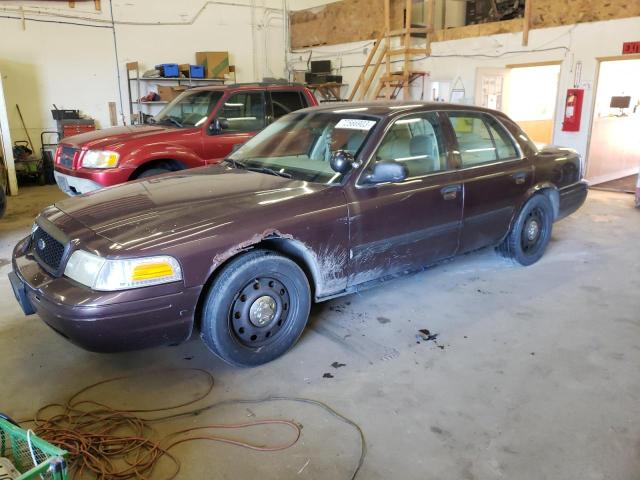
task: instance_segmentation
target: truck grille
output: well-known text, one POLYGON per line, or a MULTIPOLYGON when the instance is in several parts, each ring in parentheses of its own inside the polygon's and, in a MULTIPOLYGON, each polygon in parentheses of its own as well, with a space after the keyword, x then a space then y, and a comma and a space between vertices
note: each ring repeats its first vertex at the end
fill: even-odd
POLYGON ((42 227, 38 227, 32 234, 32 242, 33 250, 38 261, 48 270, 55 272, 59 270, 65 251, 65 246, 42 229, 42 227))
POLYGON ((76 148, 65 146, 63 146, 61 152, 59 160, 59 164, 67 168, 73 168, 74 164, 74 159, 77 152, 76 148))

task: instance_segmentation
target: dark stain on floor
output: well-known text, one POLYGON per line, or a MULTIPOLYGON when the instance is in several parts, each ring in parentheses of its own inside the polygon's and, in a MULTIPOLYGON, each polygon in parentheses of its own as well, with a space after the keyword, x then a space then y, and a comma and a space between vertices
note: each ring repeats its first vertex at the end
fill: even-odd
POLYGON ((392 321, 388 318, 383 316, 379 316, 378 318, 377 316, 377 321, 381 324, 386 324, 391 322, 392 321))

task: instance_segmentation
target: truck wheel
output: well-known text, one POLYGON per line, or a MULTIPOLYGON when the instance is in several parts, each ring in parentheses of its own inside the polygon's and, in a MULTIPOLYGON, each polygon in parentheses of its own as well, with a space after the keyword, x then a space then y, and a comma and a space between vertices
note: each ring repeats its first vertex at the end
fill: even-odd
POLYGON ((256 250, 239 256, 224 267, 209 289, 203 306, 202 315, 201 337, 210 350, 226 362, 236 366, 249 367, 264 364, 281 356, 295 344, 304 329, 308 319, 311 301, 309 284, 306 275, 296 263, 285 257, 266 250, 256 250))
POLYGON ((136 179, 145 178, 162 174, 171 172, 171 170, 163 168, 150 168, 146 170, 145 170, 136 176, 136 179))
POLYGON ((504 256, 513 260, 523 266, 528 266, 538 261, 542 256, 550 240, 553 222, 553 208, 549 199, 544 194, 536 194, 526 202, 505 240, 497 248, 498 252, 504 256))

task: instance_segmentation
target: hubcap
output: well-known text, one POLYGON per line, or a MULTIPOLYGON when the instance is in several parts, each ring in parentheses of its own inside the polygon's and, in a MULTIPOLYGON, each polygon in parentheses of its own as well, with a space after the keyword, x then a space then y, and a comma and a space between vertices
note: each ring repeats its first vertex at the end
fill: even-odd
POLYGON ((531 254, 535 252, 540 244, 540 242, 544 235, 545 223, 544 224, 545 212, 539 208, 533 208, 528 214, 522 231, 521 240, 522 251, 526 254, 531 254))
POLYGON ((290 308, 290 298, 288 290, 280 280, 272 277, 259 277, 250 281, 241 289, 237 292, 229 312, 229 326, 239 343, 252 348, 258 348, 275 340, 286 327, 290 308))
POLYGON ((265 295, 254 301, 250 308, 249 315, 251 323, 258 327, 263 327, 272 321, 275 316, 277 307, 275 299, 267 295, 265 295))
POLYGON ((527 230, 527 236, 530 241, 531 241, 535 240, 538 235, 539 231, 539 225, 537 221, 533 220, 529 223, 527 230))

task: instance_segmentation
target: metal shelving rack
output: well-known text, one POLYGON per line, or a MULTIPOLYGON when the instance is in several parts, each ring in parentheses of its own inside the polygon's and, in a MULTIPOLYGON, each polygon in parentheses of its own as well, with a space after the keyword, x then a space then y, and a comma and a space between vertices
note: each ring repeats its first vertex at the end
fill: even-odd
POLYGON ((164 83, 183 86, 192 87, 208 85, 224 85, 226 79, 214 79, 208 78, 200 79, 185 77, 169 78, 157 77, 159 78, 147 77, 140 77, 139 62, 135 61, 126 63, 128 91, 129 95, 130 118, 132 124, 143 123, 142 116, 142 110, 143 106, 151 107, 154 106, 163 106, 170 102, 166 101, 161 101, 139 102, 142 95, 142 90, 141 85, 151 83, 159 84, 164 83), (131 85, 135 85, 135 98, 134 95, 134 89, 131 85))

